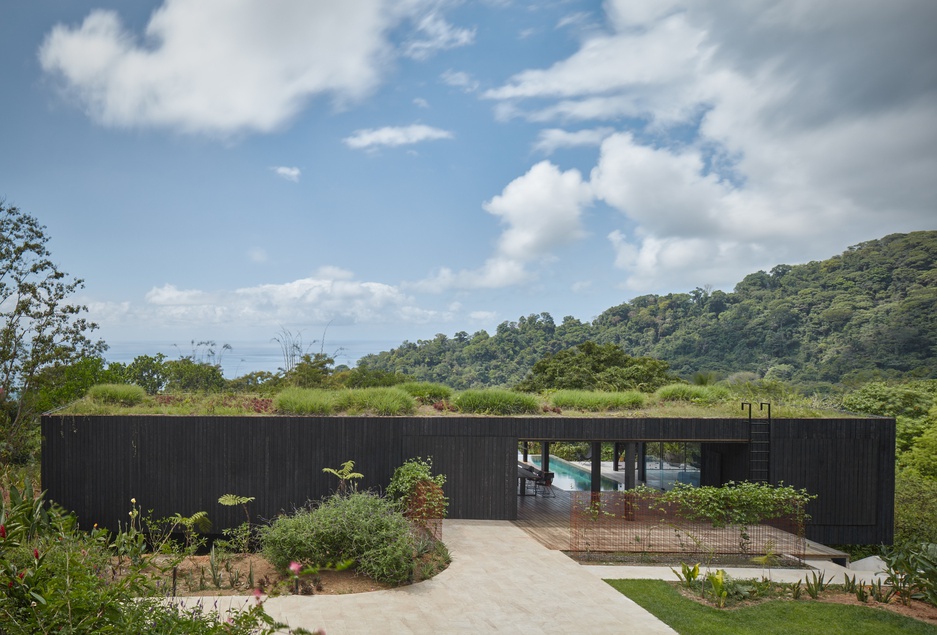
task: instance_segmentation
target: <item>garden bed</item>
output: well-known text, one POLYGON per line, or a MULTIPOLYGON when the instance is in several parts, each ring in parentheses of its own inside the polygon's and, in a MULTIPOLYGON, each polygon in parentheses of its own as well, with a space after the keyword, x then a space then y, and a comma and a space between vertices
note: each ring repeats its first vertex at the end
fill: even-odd
MULTIPOLYGON (((816 600, 803 594, 798 600, 791 597, 791 586, 779 583, 770 583, 770 587, 761 597, 736 601, 727 604, 723 610, 735 610, 769 601, 796 602, 809 602, 813 601, 854 606, 860 606, 892 612, 937 626, 937 607, 922 601, 912 599, 910 605, 906 605, 893 596, 888 602, 878 602, 871 598, 864 602, 859 600, 854 593, 848 592, 841 586, 831 586, 820 592, 816 600)), ((691 590, 676 582, 667 582, 683 596, 705 606, 716 607, 716 604, 709 595, 701 597, 698 591, 691 590)))
MULTIPOLYGON (((290 572, 281 572, 260 554, 239 554, 215 557, 215 579, 210 555, 188 556, 175 567, 175 590, 173 594, 173 569, 167 556, 156 556, 153 564, 143 570, 144 575, 157 582, 161 590, 168 596, 236 596, 251 595, 256 589, 267 595, 299 594, 304 595, 338 595, 368 592, 395 588, 395 585, 376 581, 351 569, 339 570, 323 570, 294 577, 290 572)), ((429 553, 415 560, 413 584, 434 576, 447 567, 448 562, 429 553)), ((121 566, 121 575, 126 575, 129 571, 121 566)))

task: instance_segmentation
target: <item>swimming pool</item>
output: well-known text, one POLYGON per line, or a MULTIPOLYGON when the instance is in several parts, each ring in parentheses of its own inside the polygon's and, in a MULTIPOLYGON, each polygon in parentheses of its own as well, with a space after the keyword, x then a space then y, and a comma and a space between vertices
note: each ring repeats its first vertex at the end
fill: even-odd
MULTIPOLYGON (((554 473, 553 487, 567 491, 591 491, 591 477, 589 473, 571 466, 563 460, 551 455, 548 470, 554 473)), ((616 491, 624 489, 623 485, 612 479, 603 476, 601 480, 601 491, 616 491)), ((540 463, 540 456, 529 455, 529 462, 539 467, 540 463)), ((521 461, 523 457, 519 452, 518 456, 521 461)))

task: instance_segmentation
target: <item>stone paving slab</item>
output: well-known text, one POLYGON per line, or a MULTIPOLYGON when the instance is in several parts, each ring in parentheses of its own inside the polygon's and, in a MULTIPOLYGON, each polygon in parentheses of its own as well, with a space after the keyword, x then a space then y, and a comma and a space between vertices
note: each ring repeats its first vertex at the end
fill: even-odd
MULTIPOLYGON (((267 599, 264 607, 274 618, 293 626, 313 630, 323 627, 329 635, 384 632, 395 633, 574 633, 607 634, 634 632, 650 635, 676 633, 672 629, 611 587, 592 572, 560 553, 546 549, 509 521, 446 520, 444 524, 443 538, 452 555, 452 565, 434 578, 408 587, 352 595, 284 596, 267 599)), ((226 598, 230 606, 243 606, 245 598, 226 598)))
MULTIPOLYGON (((312 631, 323 627, 329 635, 384 632, 401 633, 589 633, 593 635, 638 632, 652 635, 676 632, 606 583, 604 579, 657 579, 675 581, 677 577, 668 566, 580 565, 558 551, 547 549, 510 521, 445 520, 443 537, 454 559, 448 569, 429 581, 390 590, 340 596, 283 596, 266 599, 265 608, 276 620, 312 631)), ((724 568, 735 579, 758 579, 765 577, 778 582, 795 582, 822 571, 829 582, 841 585, 845 574, 867 584, 885 577, 870 571, 854 571, 825 560, 806 560, 804 569, 724 568)), ((183 600, 223 610, 253 605, 253 597, 187 598, 183 600)))

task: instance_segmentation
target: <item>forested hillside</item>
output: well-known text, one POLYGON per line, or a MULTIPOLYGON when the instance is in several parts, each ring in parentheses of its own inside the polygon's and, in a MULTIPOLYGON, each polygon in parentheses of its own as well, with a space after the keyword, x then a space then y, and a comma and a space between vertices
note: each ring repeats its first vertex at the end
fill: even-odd
POLYGON ((494 334, 457 332, 452 338, 442 334, 361 359, 371 369, 400 373, 461 388, 519 383, 539 358, 587 341, 618 344, 631 356, 652 356, 667 361, 675 372, 688 379, 698 372, 726 375, 746 370, 768 378, 810 383, 911 377, 937 378, 937 231, 892 235, 857 245, 827 260, 799 265, 778 265, 769 272, 760 271, 746 276, 731 293, 698 288, 691 292, 641 296, 607 310, 590 323, 567 316, 558 325, 547 312, 500 324, 494 334))

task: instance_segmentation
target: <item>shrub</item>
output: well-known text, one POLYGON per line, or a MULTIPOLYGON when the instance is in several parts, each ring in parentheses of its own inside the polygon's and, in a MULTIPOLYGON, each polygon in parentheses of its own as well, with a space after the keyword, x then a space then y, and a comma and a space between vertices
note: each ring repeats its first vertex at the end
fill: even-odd
POLYGON ((892 417, 903 416, 916 418, 926 415, 928 411, 934 404, 933 388, 927 383, 919 382, 907 385, 893 386, 880 382, 870 382, 859 389, 845 396, 842 403, 844 409, 852 412, 892 417))
POLYGON ((730 399, 731 393, 727 387, 716 385, 671 384, 660 388, 655 392, 655 396, 661 401, 685 401, 705 405, 718 403, 730 399))
POLYGON ((274 406, 277 412, 286 414, 307 415, 331 415, 335 410, 336 392, 318 389, 287 388, 276 396, 274 400, 274 406))
POLYGON ((432 475, 432 458, 423 459, 418 457, 409 460, 396 469, 386 490, 387 497, 396 504, 399 510, 418 520, 440 519, 445 517, 448 501, 441 489, 447 480, 444 474, 432 475))
POLYGON ((0 604, 0 631, 6 634, 51 633, 137 633, 218 634, 241 635, 281 632, 259 604, 219 616, 198 606, 190 609, 167 602, 141 573, 144 562, 124 576, 112 576, 114 550, 122 534, 116 534, 114 543, 106 530, 96 528, 89 532, 79 531, 75 516, 33 494, 28 482, 22 493, 12 486, 9 491, 9 504, 0 499, 0 604))
POLYGON ((406 392, 396 387, 374 387, 372 388, 350 389, 335 392, 335 404, 337 410, 352 413, 370 412, 379 415, 388 416, 412 414, 416 408, 415 400, 406 392))
POLYGON ((937 543, 937 480, 926 478, 910 470, 899 470, 896 476, 895 489, 895 529, 894 544, 901 546, 910 544, 937 543))
POLYGON ((756 525, 765 520, 787 516, 803 521, 807 519, 804 509, 808 502, 816 497, 802 489, 798 490, 789 486, 747 482, 736 483, 731 481, 720 487, 695 487, 677 482, 673 489, 663 494, 658 494, 653 490, 647 490, 650 495, 659 496, 660 503, 677 505, 679 513, 689 520, 707 520, 715 527, 756 525))
POLYGON ((100 384, 91 387, 88 391, 88 397, 95 402, 110 404, 115 404, 125 406, 132 406, 143 402, 146 397, 146 391, 140 386, 129 384, 100 384))
POLYGON ((539 412, 540 408, 540 403, 538 398, 532 395, 514 392, 501 389, 485 389, 483 390, 467 390, 461 393, 455 398, 454 404, 461 412, 494 415, 508 415, 539 412))
POLYGON ((406 582, 411 578, 414 543, 408 522, 389 500, 384 499, 371 492, 355 492, 345 497, 336 496, 323 501, 316 509, 299 511, 293 515, 279 518, 260 532, 264 555, 277 567, 285 570, 293 560, 311 566, 320 566, 354 559, 356 570, 378 581, 394 584, 406 582))
POLYGON ((416 399, 421 404, 430 404, 442 401, 447 401, 451 399, 453 392, 451 388, 442 384, 427 382, 408 382, 399 385, 398 387, 406 392, 416 399))
POLYGON ((614 392, 592 391, 560 390, 550 395, 550 401, 553 406, 564 409, 575 409, 595 412, 613 410, 636 409, 644 406, 646 401, 645 395, 637 391, 614 392))

